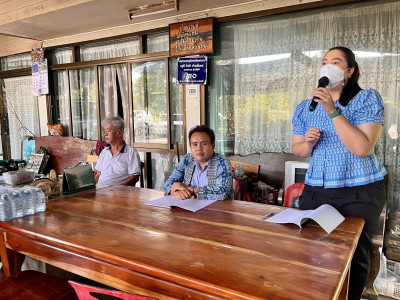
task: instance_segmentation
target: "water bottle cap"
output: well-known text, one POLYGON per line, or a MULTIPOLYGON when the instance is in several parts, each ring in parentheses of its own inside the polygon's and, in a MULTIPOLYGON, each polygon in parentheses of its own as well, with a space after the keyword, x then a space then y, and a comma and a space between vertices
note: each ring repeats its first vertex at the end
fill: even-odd
POLYGON ((12 192, 13 196, 17 196, 19 194, 16 192, 12 192))
POLYGON ((24 190, 24 194, 25 193, 27 194, 31 192, 28 190, 24 190))
POLYGON ((6 199, 7 198, 7 194, 1 194, 1 198, 6 199))

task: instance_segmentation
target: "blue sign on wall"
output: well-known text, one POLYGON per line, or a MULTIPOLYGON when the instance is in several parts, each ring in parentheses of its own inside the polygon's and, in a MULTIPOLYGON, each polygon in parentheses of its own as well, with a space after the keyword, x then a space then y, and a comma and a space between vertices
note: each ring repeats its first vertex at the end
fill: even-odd
POLYGON ((195 57, 184 57, 178 58, 178 84, 206 84, 207 80, 207 56, 197 56, 195 57))

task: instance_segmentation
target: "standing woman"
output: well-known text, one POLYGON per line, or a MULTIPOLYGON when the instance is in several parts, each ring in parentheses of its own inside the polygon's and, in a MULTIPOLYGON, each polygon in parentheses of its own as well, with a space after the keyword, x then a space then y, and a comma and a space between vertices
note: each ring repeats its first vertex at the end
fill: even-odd
POLYGON ((361 217, 366 221, 351 263, 349 291, 349 299, 360 299, 369 271, 369 251, 372 245, 372 239, 385 199, 385 192, 383 180, 387 172, 382 164, 374 154, 374 148, 381 132, 384 119, 384 110, 382 98, 376 90, 372 89, 362 90, 358 84, 360 73, 354 54, 350 49, 343 47, 334 47, 329 50, 323 60, 319 75, 329 77, 329 85, 325 88, 318 88, 312 92, 310 96, 320 98, 315 100, 318 104, 315 111, 310 111, 309 107, 312 99, 304 100, 297 106, 292 120, 293 132, 292 150, 295 155, 301 157, 312 157, 305 181, 305 187, 301 196, 299 204, 301 209, 314 209, 324 204, 329 204, 333 206, 344 216, 361 217))

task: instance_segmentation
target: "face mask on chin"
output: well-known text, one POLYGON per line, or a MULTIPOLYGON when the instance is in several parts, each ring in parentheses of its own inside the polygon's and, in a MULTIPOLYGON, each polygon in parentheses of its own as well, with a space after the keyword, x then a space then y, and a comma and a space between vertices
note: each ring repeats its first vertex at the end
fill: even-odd
POLYGON ((328 64, 320 68, 320 78, 321 78, 325 76, 329 79, 329 83, 326 87, 326 88, 331 89, 339 85, 339 84, 344 78, 344 70, 337 66, 332 64, 328 64))

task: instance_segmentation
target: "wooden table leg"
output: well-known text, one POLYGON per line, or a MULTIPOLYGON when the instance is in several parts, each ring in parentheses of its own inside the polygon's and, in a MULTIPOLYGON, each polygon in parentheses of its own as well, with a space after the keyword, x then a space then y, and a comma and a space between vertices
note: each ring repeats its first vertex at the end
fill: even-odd
POLYGON ((3 268, 2 266, 4 275, 6 277, 11 275, 10 270, 8 257, 7 250, 4 239, 5 232, 4 231, 0 231, 0 252, 3 268))
POLYGON ((3 231, 0 231, 0 254, 3 265, 3 272, 5 277, 10 276, 10 275, 21 271, 21 267, 23 262, 25 258, 25 255, 9 249, 7 249, 5 241, 5 234, 7 234, 3 231))

